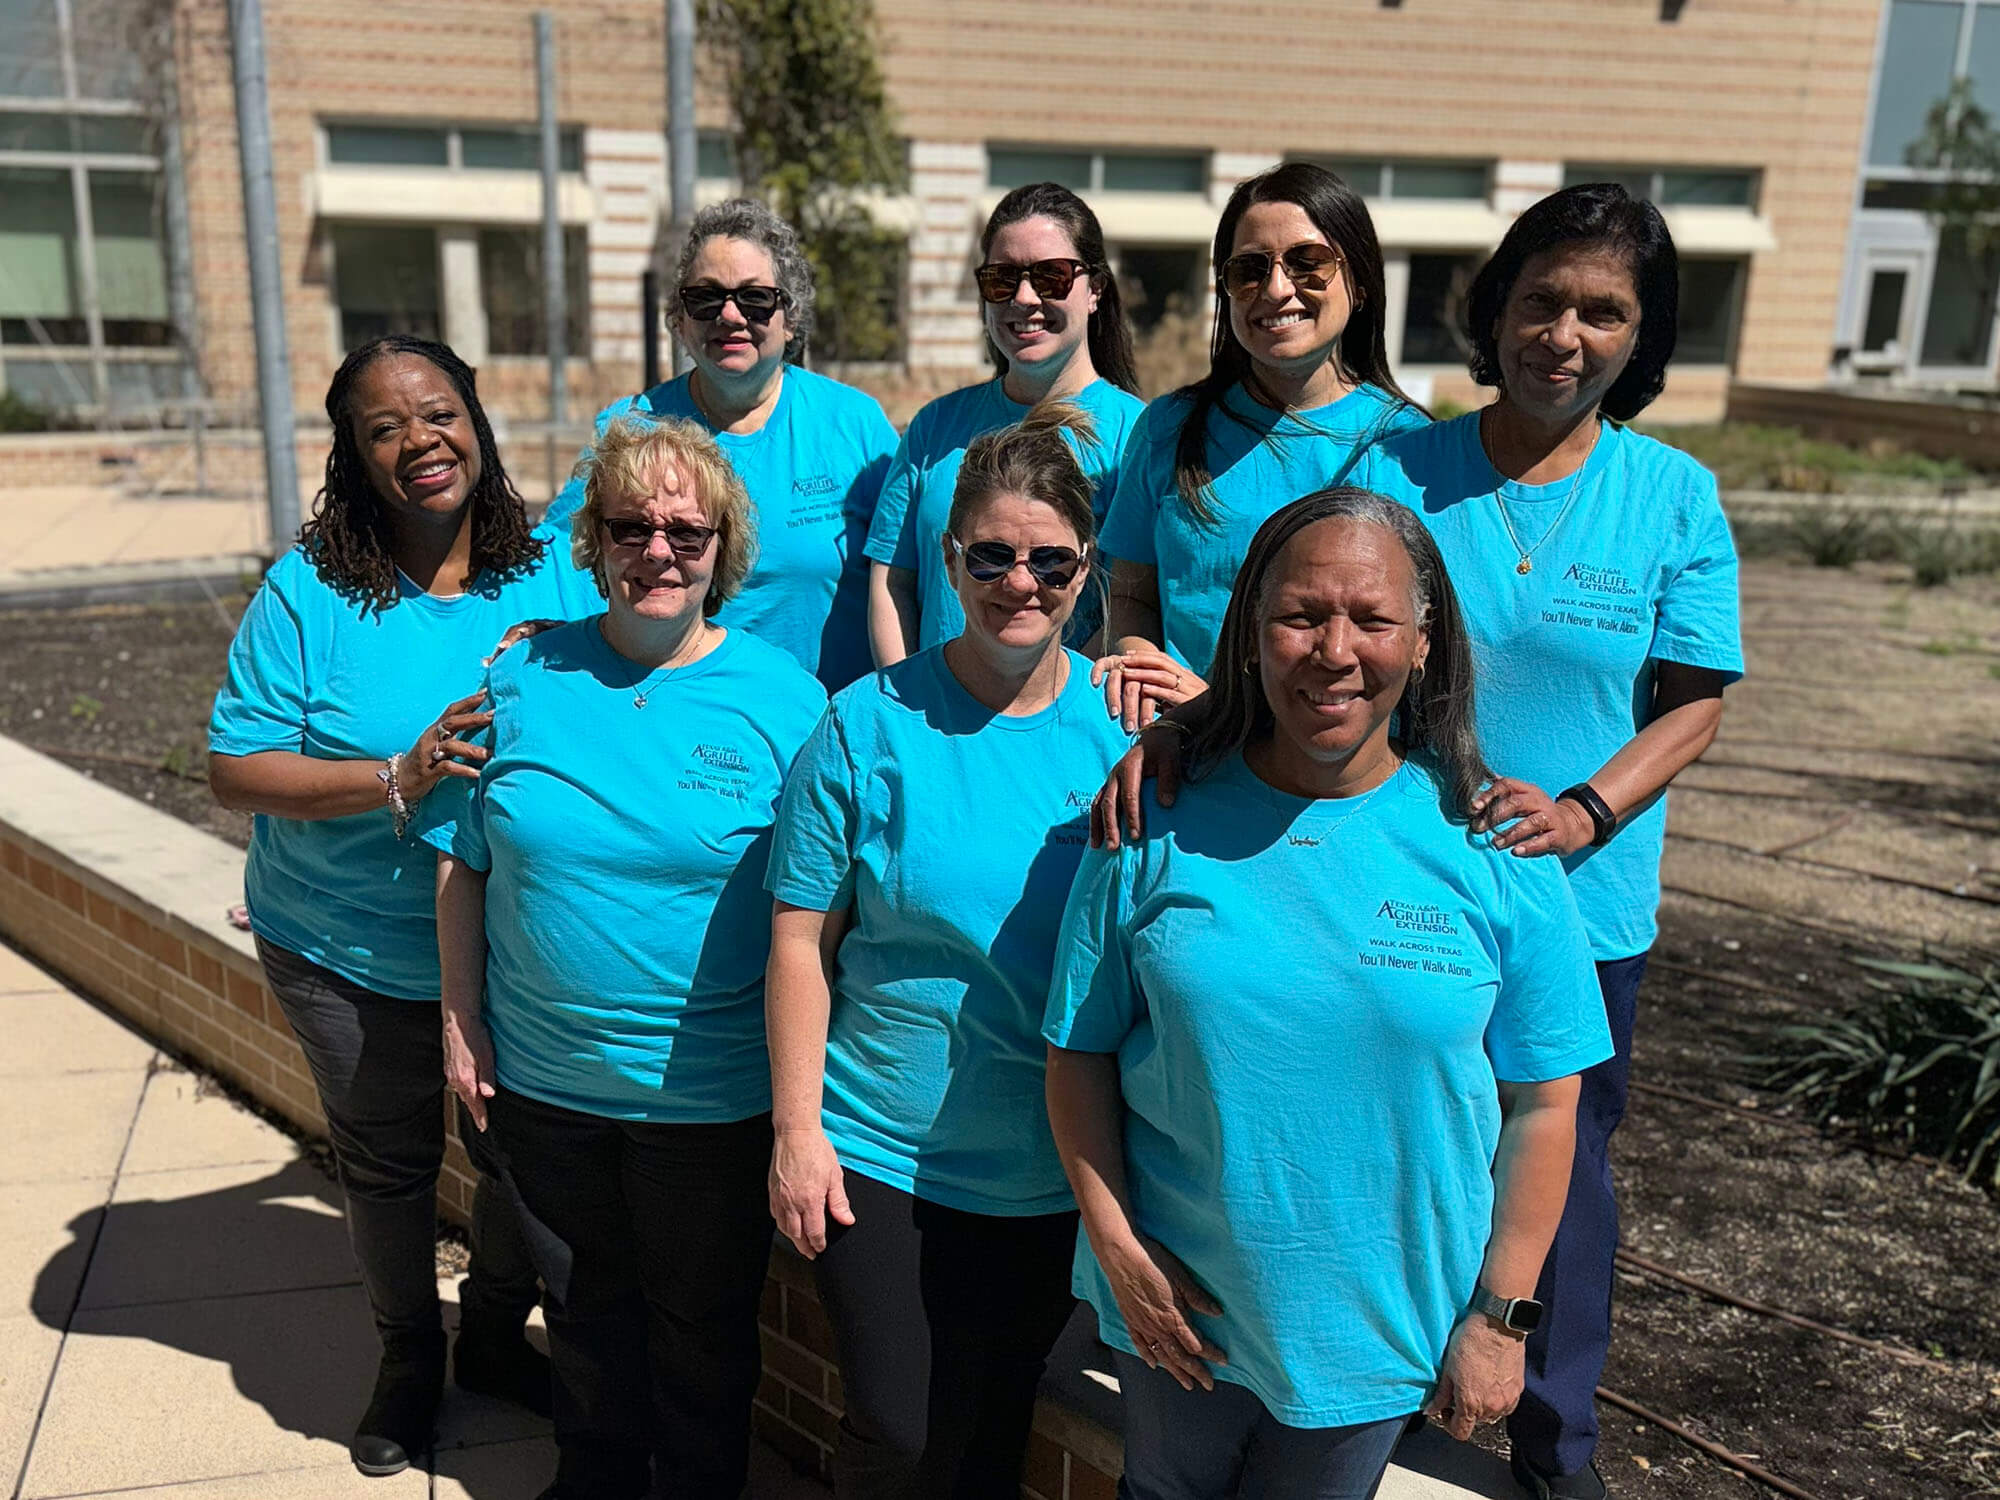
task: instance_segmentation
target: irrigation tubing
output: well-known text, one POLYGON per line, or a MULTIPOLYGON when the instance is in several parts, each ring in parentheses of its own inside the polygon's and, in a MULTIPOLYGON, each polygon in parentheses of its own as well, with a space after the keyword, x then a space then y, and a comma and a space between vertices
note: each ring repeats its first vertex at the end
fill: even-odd
POLYGON ((1659 1428, 1728 1467, 1793 1500, 1819 1500, 1812 1493, 1762 1467, 1750 1459, 1693 1432, 1686 1427, 1615 1391, 1601 1385, 1594 1392, 1598 1399, 1627 1412, 1659 1428))

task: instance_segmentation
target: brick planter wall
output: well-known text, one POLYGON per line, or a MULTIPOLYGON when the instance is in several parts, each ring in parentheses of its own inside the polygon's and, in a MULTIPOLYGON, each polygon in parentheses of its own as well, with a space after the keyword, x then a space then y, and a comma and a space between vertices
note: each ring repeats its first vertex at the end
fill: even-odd
MULTIPOLYGON (((6 739, 0 737, 0 935, 169 1050, 225 1079, 302 1131, 323 1138, 324 1123, 304 1057, 267 988, 249 935, 229 927, 222 914, 241 897, 241 851, 6 739)), ((774 1255, 761 1310, 765 1368, 753 1416, 759 1433, 803 1470, 827 1479, 843 1396, 829 1328, 805 1264, 783 1246, 774 1255)), ((1071 1404, 1045 1397, 1038 1410, 1023 1490, 1024 1500, 1110 1500, 1119 1468, 1117 1438, 1071 1404)), ((440 1186, 440 1211, 462 1225, 469 1212, 473 1177, 454 1132, 440 1186)))

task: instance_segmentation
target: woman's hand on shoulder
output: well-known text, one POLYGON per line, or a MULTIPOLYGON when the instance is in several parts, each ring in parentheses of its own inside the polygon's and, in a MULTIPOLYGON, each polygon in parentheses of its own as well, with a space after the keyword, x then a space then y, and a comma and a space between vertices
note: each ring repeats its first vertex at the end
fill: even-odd
POLYGON ((1136 646, 1101 657, 1093 665, 1091 685, 1103 688, 1108 715, 1120 718, 1128 735, 1149 727, 1164 710, 1178 706, 1207 691, 1207 684, 1195 673, 1178 665, 1166 652, 1148 646, 1136 646))
POLYGON ((1497 777, 1473 800, 1472 830, 1493 835, 1493 847, 1524 857, 1572 854, 1589 845, 1597 830, 1588 812, 1573 801, 1554 799, 1533 783, 1510 777, 1497 777))
POLYGON ((1514 1410, 1524 1387, 1524 1340, 1500 1329, 1492 1320, 1480 1313, 1470 1313, 1460 1321, 1450 1340, 1433 1393, 1423 1412, 1461 1442, 1469 1440, 1476 1425, 1500 1420, 1514 1410))
POLYGON ((486 696, 484 689, 448 704, 437 720, 425 728, 410 749, 402 755, 397 769, 399 790, 406 803, 415 805, 445 776, 477 780, 480 766, 491 756, 486 748, 471 742, 470 738, 492 725, 493 713, 479 709, 486 696))
POLYGON ((1091 810, 1091 840, 1093 846, 1118 850, 1122 835, 1136 842, 1144 833, 1142 794, 1144 780, 1157 779, 1156 795, 1162 807, 1171 807, 1177 795, 1180 777, 1179 741, 1172 726, 1160 726, 1146 733, 1117 762, 1093 800, 1091 810))
POLYGON ((560 627, 565 621, 548 618, 536 618, 519 622, 508 628, 490 654, 482 659, 482 665, 489 667, 502 655, 513 646, 546 631, 560 627))
POLYGON ((1151 1368, 1163 1368, 1185 1389, 1213 1390, 1214 1379, 1208 1365, 1228 1363, 1226 1353, 1190 1325, 1190 1313, 1220 1317, 1223 1308, 1196 1280, 1181 1261, 1158 1242, 1140 1234, 1122 1252, 1098 1253, 1137 1355, 1151 1368))
POLYGON ((836 1154, 824 1131, 814 1126, 779 1132, 775 1137, 768 1183, 771 1214, 777 1226, 804 1259, 813 1259, 827 1247, 829 1224, 852 1225, 856 1220, 845 1193, 843 1174, 836 1154))

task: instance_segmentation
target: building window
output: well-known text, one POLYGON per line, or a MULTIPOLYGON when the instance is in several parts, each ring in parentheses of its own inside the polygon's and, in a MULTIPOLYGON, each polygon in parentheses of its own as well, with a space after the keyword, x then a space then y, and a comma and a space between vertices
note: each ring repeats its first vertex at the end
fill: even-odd
MULTIPOLYGON (((540 229, 487 228, 479 231, 480 288, 487 324, 487 348, 491 355, 547 355, 543 301, 542 238, 540 229)), ((590 350, 589 283, 585 232, 579 228, 565 230, 564 261, 566 292, 567 353, 572 357, 588 357, 590 350)))
POLYGON ((332 227, 335 289, 343 348, 350 351, 374 338, 393 333, 412 334, 431 339, 441 339, 438 250, 436 232, 431 228, 342 224, 332 227))
POLYGON ((167 267, 155 226, 160 211, 158 177, 153 174, 91 170, 88 175, 100 310, 106 344, 131 347, 171 347, 174 341, 169 314, 167 267))
POLYGON ((1490 163, 1474 161, 1333 157, 1305 158, 1331 170, 1364 198, 1482 202, 1489 196, 1490 163))
POLYGON ((725 132, 705 131, 697 133, 697 180, 733 182, 737 179, 734 138, 725 132))
POLYGON ((988 145, 988 186, 1009 189, 1045 181, 1055 182, 1078 193, 1134 191, 1180 193, 1205 193, 1208 181, 1208 159, 1205 153, 1128 152, 1035 146, 988 145))
POLYGON ((1748 168, 1680 166, 1658 167, 1576 162, 1565 167, 1564 187, 1588 183, 1614 182, 1624 187, 1633 197, 1648 200, 1661 207, 1719 206, 1755 210, 1759 174, 1748 168))
MULTIPOLYGON (((540 132, 534 126, 414 126, 359 122, 325 124, 326 161, 339 166, 404 166, 477 170, 539 171, 540 167, 540 132)), ((582 171, 581 129, 567 126, 559 134, 559 170, 573 173, 582 171)))
POLYGON ((1478 253, 1411 253, 1410 258, 1401 364, 1465 365, 1470 353, 1463 333, 1465 301, 1472 279, 1485 257, 1478 253))
POLYGON ((1679 263, 1679 314, 1676 349, 1677 363, 1733 366, 1737 328, 1747 275, 1747 262, 1741 259, 1709 259, 1682 257, 1679 263))
POLYGON ((1168 312, 1200 307, 1208 255, 1206 248, 1120 245, 1113 252, 1122 305, 1134 329, 1143 332, 1155 327, 1168 312))
POLYGON ((1948 230, 1940 238, 1920 350, 1920 362, 1923 366, 1984 370, 1990 366, 1996 306, 1996 290, 2000 290, 2000 270, 1991 251, 1978 258, 1971 254, 1962 230, 1948 230))
POLYGON ((8 345, 83 346, 91 342, 85 317, 78 229, 70 173, 65 169, 0 168, 0 198, 9 206, 0 226, 0 342, 8 345))
POLYGON ((1892 0, 1888 32, 1882 52, 1868 158, 1870 166, 1908 166, 1910 150, 1922 137, 1931 105, 1947 93, 1958 66, 1958 46, 1964 7, 1960 0, 1892 0))

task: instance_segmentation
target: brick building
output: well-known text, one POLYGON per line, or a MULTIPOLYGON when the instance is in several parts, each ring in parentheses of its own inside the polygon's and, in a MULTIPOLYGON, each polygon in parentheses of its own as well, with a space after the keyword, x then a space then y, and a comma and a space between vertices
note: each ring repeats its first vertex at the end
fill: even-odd
MULTIPOLYGON (((1829 368, 1883 0, 1340 0, 1278 8, 1230 0, 1025 0, 993 10, 946 0, 877 0, 890 94, 909 145, 911 193, 878 213, 909 233, 901 317, 906 363, 939 385, 979 366, 979 321, 969 276, 979 221, 1007 186, 1050 176, 1079 188, 1098 210, 1141 325, 1182 296, 1201 306, 1213 220, 1234 182, 1287 156, 1328 161, 1368 195, 1389 260, 1389 352, 1413 392, 1462 401, 1471 395, 1448 320, 1464 276, 1527 203, 1566 182, 1615 176, 1662 203, 1685 259, 1682 352, 1661 416, 1717 416, 1728 376, 1812 383, 1829 368)), ((391 326, 441 335, 474 360, 493 404, 529 416, 542 406, 534 67, 530 0, 461 0, 446 12, 397 0, 268 0, 265 8, 286 310, 297 406, 314 409, 345 346, 391 326)), ((156 6, 173 60, 202 375, 220 400, 254 400, 254 365, 224 0, 0 0, 0 376, 15 394, 44 404, 138 406, 178 389, 171 325, 170 146, 156 125, 163 68, 133 38, 156 6)), ((665 201, 663 6, 656 0, 541 0, 555 14, 565 161, 560 211, 569 230, 576 409, 635 385, 640 355, 639 276, 654 251, 665 201)), ((698 99, 704 197, 728 192, 727 120, 719 96, 698 99)))

